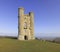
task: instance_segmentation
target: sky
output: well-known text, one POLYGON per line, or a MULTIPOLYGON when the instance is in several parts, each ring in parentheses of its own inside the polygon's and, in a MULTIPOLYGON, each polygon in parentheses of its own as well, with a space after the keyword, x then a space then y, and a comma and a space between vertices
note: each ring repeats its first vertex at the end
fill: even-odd
POLYGON ((18 33, 18 9, 19 7, 23 7, 24 9, 24 13, 27 14, 31 11, 34 13, 34 33, 60 33, 60 0, 0 0, 0 33, 18 33))

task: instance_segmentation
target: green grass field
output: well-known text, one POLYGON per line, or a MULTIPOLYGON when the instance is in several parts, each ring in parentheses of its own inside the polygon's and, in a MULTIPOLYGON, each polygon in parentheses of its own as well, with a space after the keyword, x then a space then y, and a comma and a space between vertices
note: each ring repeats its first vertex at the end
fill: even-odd
POLYGON ((3 38, 0 38, 0 52, 60 52, 60 44, 49 42, 45 41, 35 40, 24 41, 20 41, 16 39, 3 38))

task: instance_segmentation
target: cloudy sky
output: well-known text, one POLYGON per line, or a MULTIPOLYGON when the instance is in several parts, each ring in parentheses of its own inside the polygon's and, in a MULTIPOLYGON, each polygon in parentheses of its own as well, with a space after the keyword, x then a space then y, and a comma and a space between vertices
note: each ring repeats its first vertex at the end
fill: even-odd
POLYGON ((34 13, 34 33, 60 33, 60 0, 0 0, 0 33, 18 33, 18 7, 23 7, 25 11, 24 10, 25 14, 26 14, 31 11, 34 13))

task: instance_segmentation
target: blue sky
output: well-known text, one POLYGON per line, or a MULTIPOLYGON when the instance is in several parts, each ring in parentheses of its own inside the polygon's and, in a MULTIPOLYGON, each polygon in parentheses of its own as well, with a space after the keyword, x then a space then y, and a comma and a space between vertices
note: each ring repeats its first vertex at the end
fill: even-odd
POLYGON ((18 33, 18 7, 23 7, 25 11, 25 15, 26 14, 31 11, 34 13, 34 33, 60 33, 60 0, 0 0, 0 33, 18 33))

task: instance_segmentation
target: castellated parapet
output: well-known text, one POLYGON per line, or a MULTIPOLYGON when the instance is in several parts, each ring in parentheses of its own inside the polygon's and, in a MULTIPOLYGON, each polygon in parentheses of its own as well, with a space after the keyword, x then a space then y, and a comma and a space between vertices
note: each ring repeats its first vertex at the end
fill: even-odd
POLYGON ((24 9, 22 8, 18 8, 18 40, 33 40, 34 38, 34 17, 33 12, 29 12, 29 14, 24 14, 24 9))

